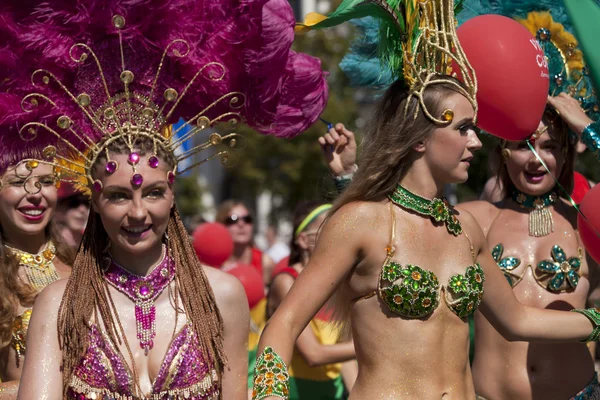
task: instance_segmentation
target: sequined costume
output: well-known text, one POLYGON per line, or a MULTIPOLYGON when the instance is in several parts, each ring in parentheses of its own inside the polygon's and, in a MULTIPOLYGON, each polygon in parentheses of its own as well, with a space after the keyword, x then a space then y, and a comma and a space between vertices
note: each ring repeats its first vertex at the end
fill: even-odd
MULTIPOLYGON (((217 379, 217 374, 213 367, 204 357, 190 324, 186 324, 174 337, 162 362, 159 372, 152 385, 152 392, 146 395, 145 399, 164 399, 181 398, 197 400, 217 399, 219 392, 219 383, 217 379)), ((84 356, 79 364, 75 369, 70 383, 69 394, 71 399, 105 399, 134 398, 135 389, 131 371, 120 352, 112 345, 109 339, 96 325, 92 325, 90 332, 90 344, 84 356)))
POLYGON ((568 257, 559 245, 554 245, 551 250, 551 259, 542 260, 537 263, 535 268, 529 263, 520 275, 512 272, 521 265, 521 261, 518 257, 504 255, 504 247, 500 242, 492 250, 492 256, 504 274, 510 285, 513 287, 520 283, 528 269, 532 270, 532 275, 537 283, 542 287, 553 293, 559 293, 576 289, 581 276, 580 269, 583 257, 583 250, 581 246, 578 247, 578 252, 576 256, 568 257))
POLYGON ((13 323, 12 330, 12 339, 11 344, 16 352, 17 356, 17 361, 26 351, 26 344, 27 332, 32 311, 32 308, 27 308, 19 315, 15 319, 13 323))
MULTIPOLYGON (((403 266, 392 259, 395 253, 395 232, 396 222, 392 203, 390 203, 390 210, 392 222, 386 260, 380 274, 378 290, 360 298, 359 301, 373 296, 378 293, 390 311, 407 318, 422 318, 434 312, 439 305, 441 288, 437 276, 432 272, 415 265, 407 265, 403 266)), ((472 245, 465 233, 469 242, 474 264, 467 267, 464 275, 459 274, 453 275, 445 289, 445 302, 452 312, 462 318, 467 317, 475 313, 483 297, 485 276, 483 270, 476 260, 472 245)))

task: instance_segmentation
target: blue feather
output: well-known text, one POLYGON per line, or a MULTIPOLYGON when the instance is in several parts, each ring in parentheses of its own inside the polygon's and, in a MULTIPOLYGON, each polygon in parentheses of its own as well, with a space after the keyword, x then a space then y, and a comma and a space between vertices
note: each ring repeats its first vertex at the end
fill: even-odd
POLYGON ((385 89, 393 83, 394 78, 390 68, 382 64, 378 54, 378 45, 380 37, 380 24, 378 19, 373 17, 366 17, 357 19, 351 21, 358 31, 356 39, 352 43, 349 54, 345 55, 340 64, 341 69, 345 72, 353 86, 370 87, 376 89, 385 89))

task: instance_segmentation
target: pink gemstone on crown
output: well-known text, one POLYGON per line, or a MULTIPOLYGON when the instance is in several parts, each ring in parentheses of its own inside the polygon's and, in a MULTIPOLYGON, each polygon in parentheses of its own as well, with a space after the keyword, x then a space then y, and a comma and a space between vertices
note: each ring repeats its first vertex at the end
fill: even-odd
POLYGON ((103 186, 101 181, 97 180, 95 180, 92 185, 95 192, 99 193, 102 192, 103 186))
POLYGON ((138 164, 140 160, 140 156, 139 153, 135 152, 131 152, 128 158, 128 162, 133 165, 134 165, 138 164))
POLYGON ((118 166, 117 162, 113 161, 109 161, 106 163, 105 170, 108 174, 112 174, 117 171, 118 166))
POLYGON ((170 185, 172 185, 174 183, 175 179, 175 173, 171 171, 169 171, 167 175, 167 180, 170 185))
POLYGON ((132 176, 131 181, 132 185, 136 186, 140 186, 143 182, 143 176, 137 173, 132 176))
POLYGON ((158 157, 153 155, 154 156, 149 157, 148 161, 148 165, 152 168, 154 169, 158 167, 159 163, 159 161, 158 157))

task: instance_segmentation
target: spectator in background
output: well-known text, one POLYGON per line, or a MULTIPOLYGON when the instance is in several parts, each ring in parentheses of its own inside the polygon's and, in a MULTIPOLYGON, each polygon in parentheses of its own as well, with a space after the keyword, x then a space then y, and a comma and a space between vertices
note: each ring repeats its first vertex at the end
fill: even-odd
POLYGON ((64 241, 66 245, 76 250, 79 246, 86 226, 90 209, 90 198, 69 183, 62 182, 58 190, 58 201, 54 219, 59 235, 64 241))
POLYGON ((201 215, 197 214, 189 217, 185 219, 184 224, 189 235, 192 236, 194 232, 198 227, 206 222, 206 221, 201 215))
POLYGON ((253 217, 245 204, 238 200, 227 200, 220 205, 217 211, 216 221, 225 225, 230 232, 234 243, 234 248, 232 256, 224 263, 222 270, 226 271, 233 268, 238 264, 244 264, 253 266, 261 275, 266 287, 269 283, 274 265, 273 259, 255 247, 253 236, 253 225, 254 221, 253 217))
POLYGON ((270 224, 267 229, 266 234, 266 238, 268 246, 267 251, 266 249, 265 254, 271 258, 275 264, 290 255, 290 248, 286 244, 279 240, 279 232, 275 224, 270 224))

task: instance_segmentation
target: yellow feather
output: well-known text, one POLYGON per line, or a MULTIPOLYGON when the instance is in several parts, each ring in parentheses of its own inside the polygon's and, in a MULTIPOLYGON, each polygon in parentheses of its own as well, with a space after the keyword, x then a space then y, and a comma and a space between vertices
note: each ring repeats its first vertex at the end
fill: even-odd
POLYGON ((578 44, 577 39, 570 33, 565 30, 563 25, 554 21, 549 12, 530 12, 526 19, 517 19, 523 25, 535 36, 540 28, 545 28, 550 32, 551 36, 550 40, 561 53, 566 64, 567 73, 570 74, 576 71, 581 71, 584 66, 582 52, 577 48, 578 44))

